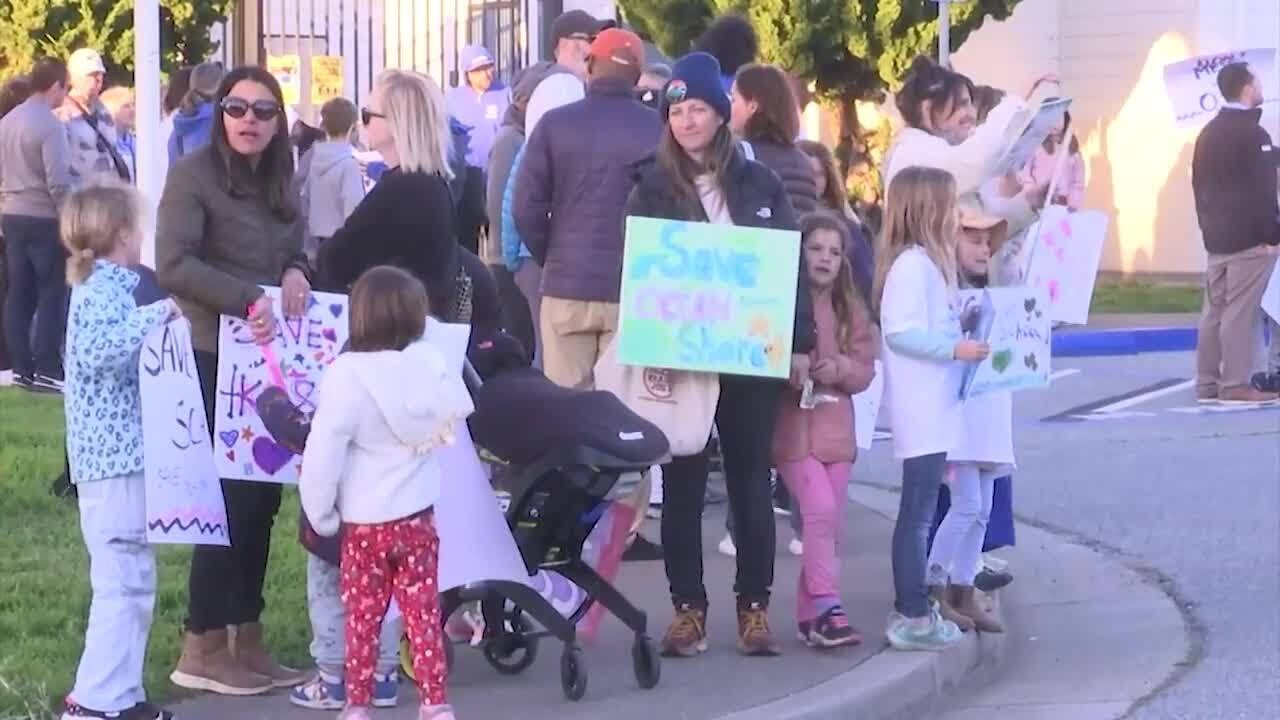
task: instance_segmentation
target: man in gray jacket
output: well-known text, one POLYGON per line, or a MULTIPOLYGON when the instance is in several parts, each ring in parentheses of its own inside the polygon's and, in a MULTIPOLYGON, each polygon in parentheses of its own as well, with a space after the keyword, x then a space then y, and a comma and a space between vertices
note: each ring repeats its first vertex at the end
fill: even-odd
POLYGON ((0 220, 5 238, 9 285, 5 306, 4 328, 14 370, 15 385, 35 391, 61 392, 63 375, 60 350, 65 324, 65 255, 59 240, 58 209, 70 186, 66 131, 52 111, 63 103, 67 90, 67 68, 61 61, 48 58, 37 60, 30 75, 32 95, 0 120, 0 220), (37 316, 33 348, 31 328, 37 316))
POLYGON ((83 48, 72 53, 67 65, 69 80, 67 97, 55 113, 66 126, 70 168, 73 184, 77 186, 96 176, 116 177, 128 183, 132 180, 128 165, 118 150, 118 140, 113 118, 100 99, 105 80, 105 66, 100 54, 93 49, 83 48))

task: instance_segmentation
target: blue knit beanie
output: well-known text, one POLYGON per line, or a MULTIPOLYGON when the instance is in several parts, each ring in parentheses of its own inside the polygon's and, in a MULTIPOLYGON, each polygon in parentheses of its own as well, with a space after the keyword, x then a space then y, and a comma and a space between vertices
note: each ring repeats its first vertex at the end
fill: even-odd
POLYGON ((706 102, 727 122, 731 113, 730 99, 722 85, 720 64, 714 56, 703 52, 693 52, 679 59, 672 68, 672 79, 668 84, 661 101, 661 114, 666 119, 670 106, 688 99, 696 99, 706 102))

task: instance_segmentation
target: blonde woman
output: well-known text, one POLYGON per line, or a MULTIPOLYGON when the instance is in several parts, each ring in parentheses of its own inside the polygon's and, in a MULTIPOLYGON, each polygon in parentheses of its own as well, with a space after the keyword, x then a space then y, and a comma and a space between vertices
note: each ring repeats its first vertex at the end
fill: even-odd
POLYGON ((425 284, 434 311, 451 307, 458 273, 455 208, 448 184, 453 176, 448 159, 452 140, 441 90, 430 78, 411 72, 390 69, 379 76, 367 105, 360 111, 369 147, 381 155, 388 169, 347 220, 319 250, 318 262, 323 286, 342 293, 366 270, 377 265, 393 265, 405 268, 425 284))

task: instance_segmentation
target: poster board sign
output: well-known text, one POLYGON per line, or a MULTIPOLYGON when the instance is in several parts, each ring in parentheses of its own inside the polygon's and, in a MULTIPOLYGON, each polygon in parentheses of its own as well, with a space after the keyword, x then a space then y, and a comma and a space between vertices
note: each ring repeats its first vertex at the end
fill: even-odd
MULTIPOLYGON (((1166 65, 1163 71, 1165 87, 1177 125, 1181 128, 1193 128, 1201 126, 1214 116, 1225 103, 1217 84, 1218 75, 1224 66, 1244 61, 1259 76, 1267 89, 1273 88, 1277 85, 1276 49, 1246 49, 1199 56, 1166 65)), ((1276 97, 1267 97, 1263 102, 1270 103, 1278 102, 1276 97)))
POLYGON ((883 395, 884 383, 883 366, 880 360, 875 360, 874 365, 874 376, 869 386, 861 392, 851 396, 854 413, 855 439, 857 448, 865 450, 871 448, 875 437, 875 430, 883 395))
POLYGON ((343 64, 341 56, 322 56, 312 56, 311 65, 311 80, 310 97, 312 105, 318 110, 322 105, 330 100, 344 96, 344 86, 343 64))
MULTIPOLYGON (((274 442, 256 412, 255 404, 258 393, 276 382, 262 348, 254 342, 249 325, 242 319, 223 315, 219 320, 219 354, 215 409, 215 460, 220 476, 226 478, 293 484, 297 483, 301 458, 274 442)), ((276 314, 276 337, 269 346, 276 359, 291 401, 305 413, 314 413, 319 379, 348 340, 348 303, 346 295, 312 292, 305 315, 297 318, 284 318, 279 288, 264 288, 273 301, 273 309, 276 314)))
MULTIPOLYGON (((1265 313, 1276 323, 1280 323, 1280 262, 1278 262, 1270 278, 1261 302, 1261 306, 1265 313)), ((1273 339, 1272 342, 1280 342, 1280 340, 1273 339)))
POLYGON ((229 546, 230 540, 222 487, 213 459, 214 453, 192 347, 190 325, 186 319, 176 319, 154 330, 145 338, 140 354, 139 369, 143 439, 147 541, 153 543, 214 545, 229 546))
POLYGON ((1015 287, 961 291, 961 316, 968 337, 989 343, 991 352, 984 361, 966 364, 961 392, 964 399, 994 392, 1044 387, 1049 384, 1050 366, 1051 323, 1047 296, 1043 288, 1015 287))
POLYGON ((289 107, 301 103, 301 61, 298 54, 284 54, 282 55, 268 55, 266 65, 268 72, 276 78, 281 88, 284 104, 289 107))
POLYGON ((1079 325, 1086 325, 1109 220, 1104 213, 1093 211, 1070 212, 1063 206, 1049 206, 1029 233, 1029 237, 1036 238, 1029 260, 1025 283, 1031 287, 1044 289, 1048 300, 1051 321, 1079 325))
POLYGON ((1022 170, 1034 156, 1037 148, 1041 146, 1052 131, 1063 122, 1066 113, 1072 102, 1070 98, 1059 98, 1041 103, 1038 107, 1027 110, 1011 124, 1011 128, 1016 128, 1008 147, 998 162, 993 176, 999 176, 1022 170))
POLYGON ((781 378, 789 375, 801 236, 795 232, 637 217, 627 217, 618 332, 618 360, 626 365, 781 378))

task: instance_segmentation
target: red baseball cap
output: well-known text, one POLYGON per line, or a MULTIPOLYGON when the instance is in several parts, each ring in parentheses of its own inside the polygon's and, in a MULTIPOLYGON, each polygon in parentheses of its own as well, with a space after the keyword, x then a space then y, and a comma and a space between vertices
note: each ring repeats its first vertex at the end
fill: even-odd
POLYGON ((643 43, 637 35, 629 31, 618 28, 608 28, 599 33, 590 45, 589 56, 598 59, 605 59, 619 64, 632 66, 639 68, 644 65, 645 53, 643 43))

